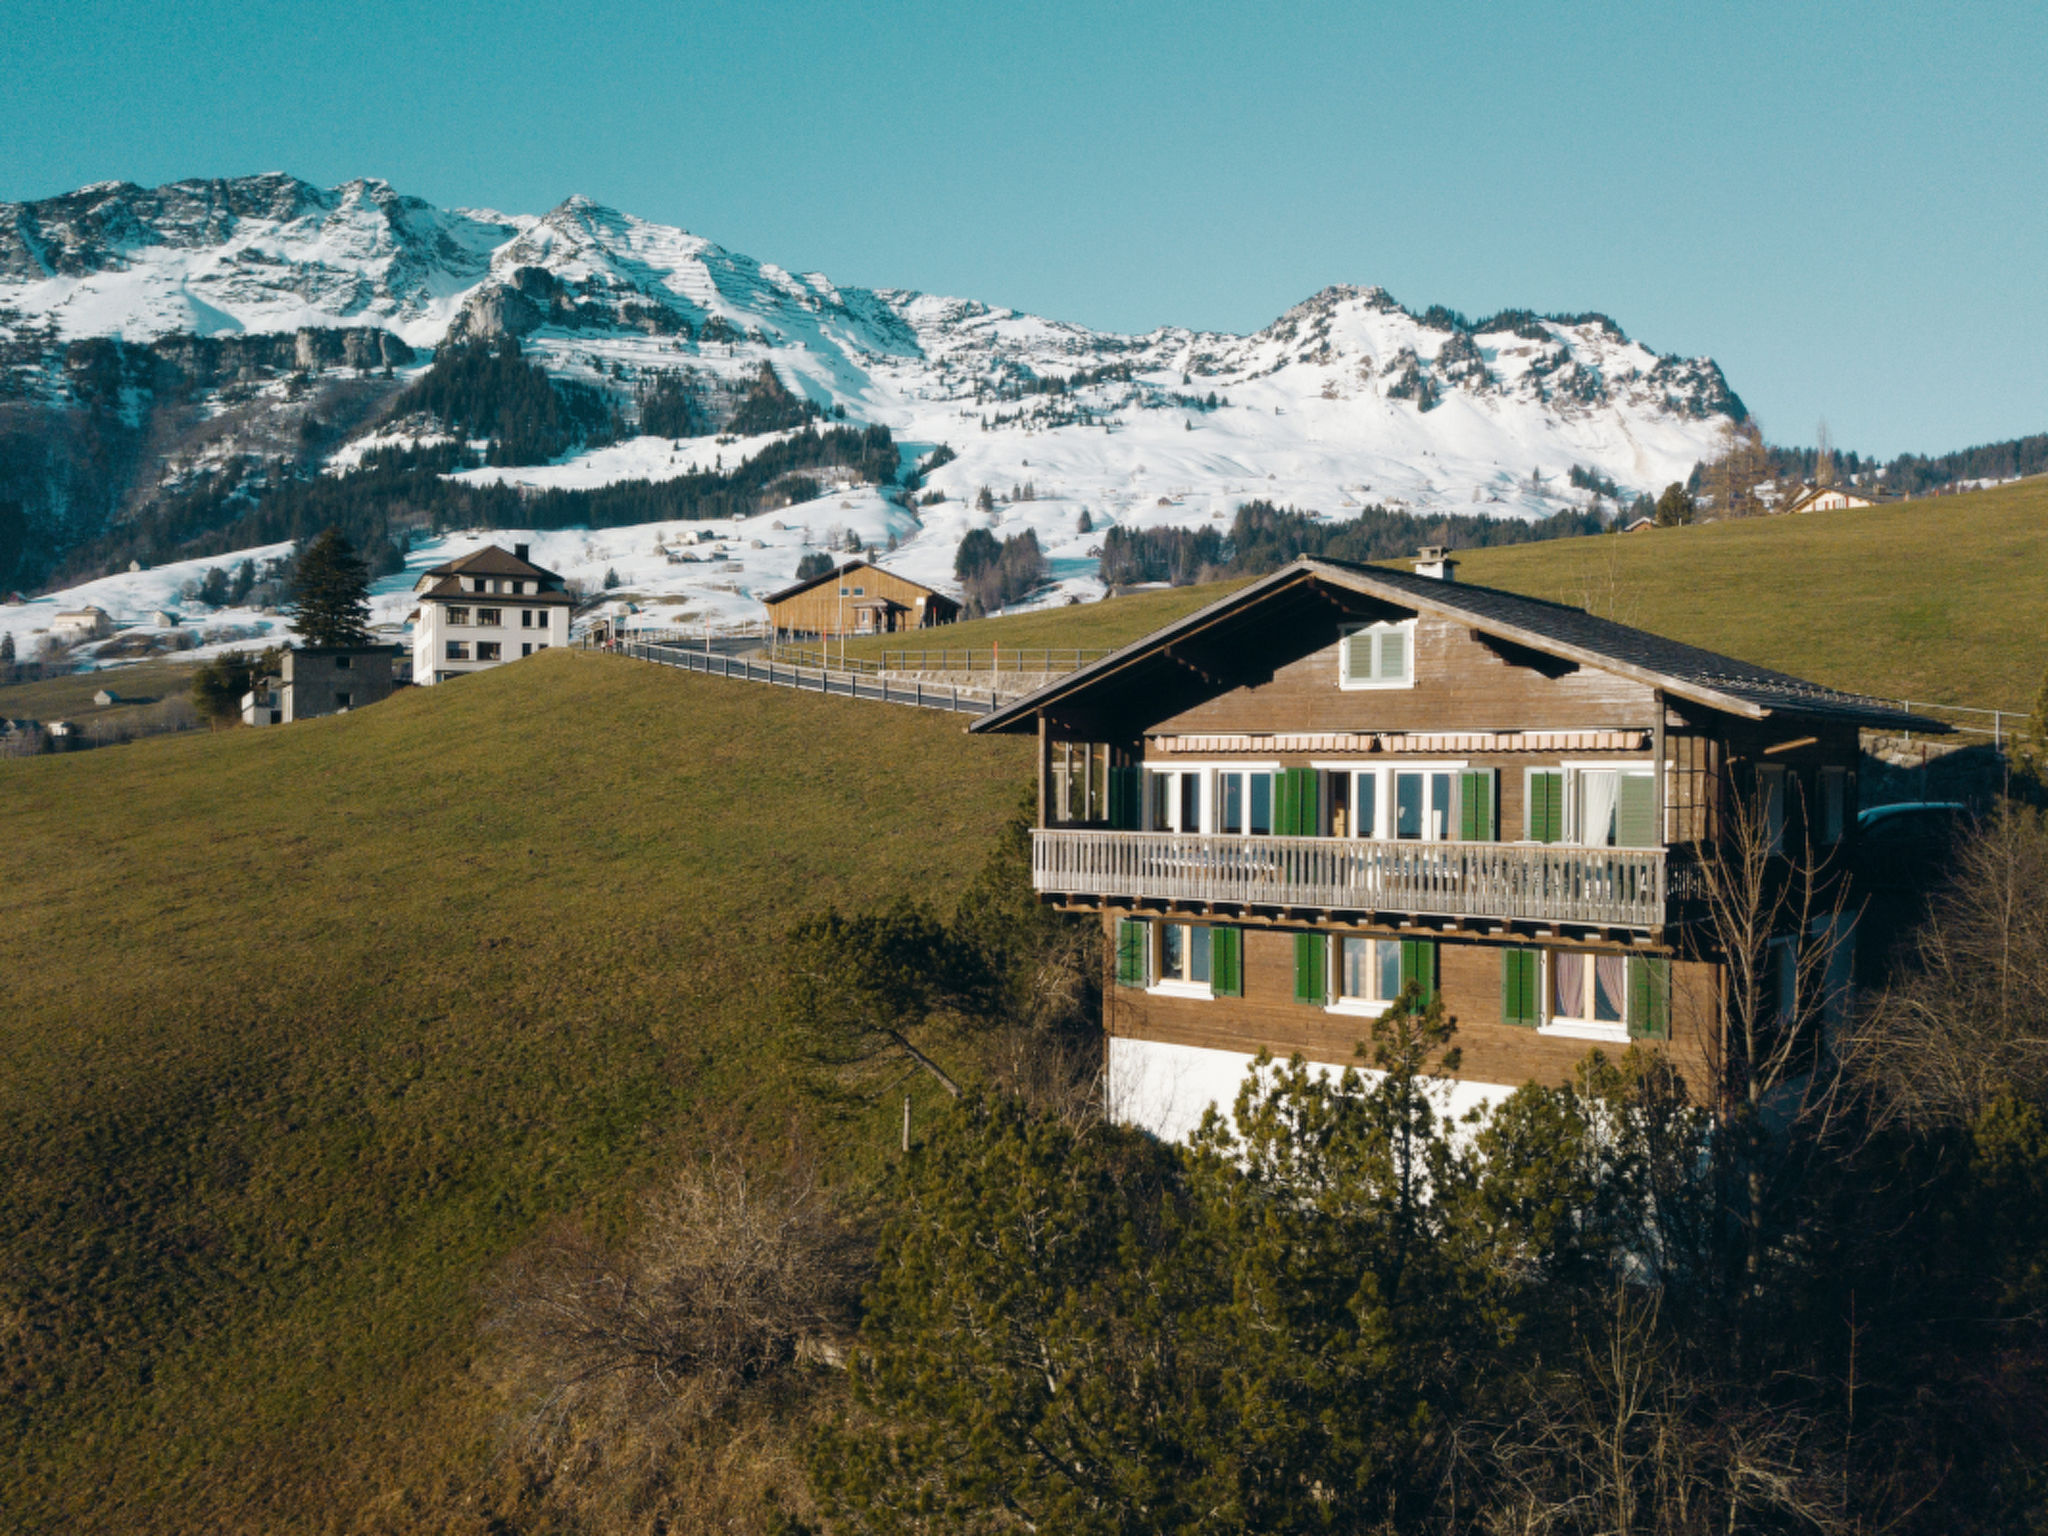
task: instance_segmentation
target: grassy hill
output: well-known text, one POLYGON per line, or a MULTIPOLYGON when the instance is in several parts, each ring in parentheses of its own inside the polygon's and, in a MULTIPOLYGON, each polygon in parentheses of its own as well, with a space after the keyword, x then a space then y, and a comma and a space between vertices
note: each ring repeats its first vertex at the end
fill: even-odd
MULTIPOLYGON (((2020 710, 2029 708, 2048 662, 2048 477, 1964 496, 1907 502, 1877 509, 1674 528, 1609 538, 1575 539, 1471 551, 1463 556, 1458 578, 1579 606, 1669 636, 1835 686, 1914 700, 2020 710)), ((961 624, 934 636, 952 645, 1116 647, 1231 590, 1221 584, 961 624)), ((849 642, 849 654, 874 654, 884 645, 871 640, 849 642)))
POLYGON ((946 717, 701 680, 617 659, 560 651, 524 664, 291 729, 164 738, 86 754, 0 763, 0 1164, 0 1529, 12 1531, 437 1530, 474 1526, 461 1489, 489 1467, 499 1412, 475 1360, 481 1285, 504 1254, 556 1212, 614 1213, 678 1149, 808 1135, 888 1141, 889 1124, 810 1126, 763 1029, 781 926, 793 912, 946 889, 972 873, 1028 780, 1027 744, 968 738, 946 717))

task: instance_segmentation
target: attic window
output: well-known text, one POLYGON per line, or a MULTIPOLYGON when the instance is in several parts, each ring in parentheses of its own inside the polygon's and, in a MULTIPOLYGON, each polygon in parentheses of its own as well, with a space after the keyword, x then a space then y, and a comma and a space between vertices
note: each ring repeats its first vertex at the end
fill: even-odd
POLYGON ((1413 687, 1414 620, 1347 627, 1342 634, 1339 649, 1341 688, 1349 689, 1413 687))

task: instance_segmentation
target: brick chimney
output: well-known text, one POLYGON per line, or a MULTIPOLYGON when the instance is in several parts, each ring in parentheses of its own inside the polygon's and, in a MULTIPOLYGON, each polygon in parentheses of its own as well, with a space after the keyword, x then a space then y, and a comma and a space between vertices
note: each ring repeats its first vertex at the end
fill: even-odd
POLYGON ((1419 551, 1413 568, 1415 573, 1449 582, 1454 580, 1455 568, 1459 562, 1452 557, 1448 548, 1441 546, 1425 546, 1419 551))

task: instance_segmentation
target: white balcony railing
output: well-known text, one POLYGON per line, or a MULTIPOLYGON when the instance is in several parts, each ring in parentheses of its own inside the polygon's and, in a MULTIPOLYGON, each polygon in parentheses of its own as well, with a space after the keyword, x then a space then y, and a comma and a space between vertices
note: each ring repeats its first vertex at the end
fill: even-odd
POLYGON ((1180 903, 1568 923, 1653 930, 1666 924, 1666 856, 1663 848, 1600 848, 1470 842, 1392 842, 1334 838, 1217 836, 1167 833, 1041 830, 1034 833, 1033 884, 1038 892, 1180 903))

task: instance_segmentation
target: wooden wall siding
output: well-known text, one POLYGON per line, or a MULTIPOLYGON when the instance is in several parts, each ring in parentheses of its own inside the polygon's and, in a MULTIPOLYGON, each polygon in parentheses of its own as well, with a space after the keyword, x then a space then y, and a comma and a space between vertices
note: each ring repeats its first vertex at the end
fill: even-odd
POLYGON ((1336 619, 1321 620, 1322 640, 1311 652, 1277 666, 1268 678, 1239 686, 1151 724, 1160 733, 1234 732, 1536 730, 1650 728, 1656 710, 1651 689, 1619 675, 1583 668, 1557 676, 1511 662, 1461 624, 1425 617, 1417 623, 1414 688, 1345 690, 1338 686, 1338 625, 1336 619))
POLYGON ((844 600, 838 596, 838 586, 863 587, 865 598, 886 597, 904 605, 910 611, 898 618, 903 624, 914 627, 920 623, 919 599, 937 598, 942 617, 950 617, 955 610, 949 599, 891 572, 865 566, 835 581, 828 579, 784 601, 766 605, 771 623, 778 628, 805 633, 837 634, 842 623, 850 633, 858 621, 851 592, 844 600))
MULTIPOLYGON (((1243 940, 1244 996, 1206 1000, 1158 996, 1105 981, 1105 1025, 1107 1034, 1251 1054, 1265 1048, 1281 1059, 1297 1052, 1313 1062, 1369 1066, 1371 1019, 1332 1013, 1293 1001, 1293 932, 1246 930, 1243 940), (1365 1057, 1355 1054, 1361 1042, 1369 1043, 1365 1057)), ((1502 1023, 1500 946, 1446 940, 1438 944, 1438 986, 1446 1011, 1458 1025, 1453 1042, 1462 1052, 1456 1079, 1516 1086, 1531 1080, 1550 1085, 1564 1084, 1594 1048, 1617 1060, 1627 1045, 1562 1038, 1502 1023)), ((1708 1040, 1717 986, 1714 966, 1681 960, 1673 963, 1673 1039, 1658 1046, 1669 1053, 1696 1098, 1703 1098, 1710 1079, 1708 1040)), ((1108 949, 1114 949, 1114 918, 1107 922, 1108 949)))

